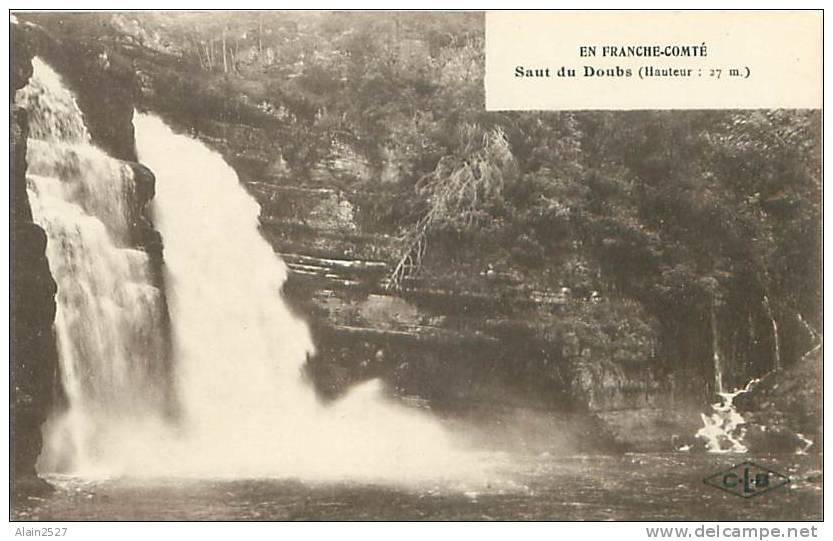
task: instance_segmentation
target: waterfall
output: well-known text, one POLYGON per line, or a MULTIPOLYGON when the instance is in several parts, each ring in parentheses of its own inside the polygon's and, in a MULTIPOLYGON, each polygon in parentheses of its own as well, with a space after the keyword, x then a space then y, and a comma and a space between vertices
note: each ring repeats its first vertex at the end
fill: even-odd
POLYGON ((334 405, 322 405, 303 375, 303 366, 314 349, 306 323, 291 313, 281 294, 288 269, 259 233, 259 206, 245 191, 231 167, 199 141, 175 133, 156 116, 134 115, 138 156, 157 173, 154 219, 165 243, 165 293, 156 286, 148 254, 134 248, 133 227, 138 217, 134 168, 94 147, 75 99, 56 72, 35 57, 33 77, 15 98, 29 113, 27 188, 34 218, 47 232, 47 259, 58 286, 54 327, 59 355, 61 403, 44 426, 44 449, 38 464, 39 471, 91 475, 233 477, 295 477, 314 480, 358 479, 389 482, 481 479, 483 470, 475 453, 459 451, 446 430, 432 416, 387 399, 378 380, 359 385, 334 405))
POLYGON ((743 442, 746 430, 746 421, 733 404, 736 397, 748 391, 761 380, 753 379, 744 387, 732 392, 726 392, 721 390, 718 394, 720 398, 719 402, 712 404, 712 413, 708 415, 704 413, 700 414, 704 426, 697 431, 696 436, 705 442, 707 452, 718 453, 745 453, 747 449, 743 442))
MULTIPOLYGON (((746 421, 736 408, 734 402, 737 397, 752 390, 763 378, 770 377, 776 372, 776 368, 759 378, 753 378, 743 387, 732 392, 718 391, 720 401, 711 405, 713 411, 709 414, 700 413, 703 425, 695 435, 705 443, 707 451, 713 453, 744 453, 748 450, 744 442, 746 431, 746 421)), ((796 454, 805 454, 814 442, 802 434, 795 431, 795 436, 799 445, 795 450, 796 454)), ((813 353, 821 347, 821 342, 802 355, 802 360, 813 353)))
POLYGON ((713 367, 714 373, 715 391, 719 394, 724 391, 723 372, 723 364, 720 352, 720 344, 716 308, 716 301, 713 297, 710 307, 710 324, 712 345, 713 367))
MULTIPOLYGON (((395 481, 452 478, 478 474, 476 455, 456 450, 448 432, 431 416, 386 399, 379 381, 367 382, 351 390, 346 397, 331 405, 320 404, 303 373, 304 363, 314 350, 307 324, 291 312, 281 294, 288 268, 259 233, 259 205, 243 188, 235 172, 222 157, 197 140, 176 133, 156 116, 135 113, 134 122, 139 159, 156 173, 154 221, 164 240, 167 297, 170 309, 178 398, 182 413, 177 432, 169 439, 144 445, 137 454, 160 457, 155 467, 161 474, 227 476, 284 476, 331 480, 340 478, 395 481)), ((144 472, 155 469, 143 462, 144 472)))
POLYGON ((731 452, 738 453, 745 453, 747 449, 743 443, 746 422, 734 405, 734 398, 748 390, 759 380, 752 380, 744 388, 731 392, 725 391, 723 360, 720 351, 719 328, 717 318, 717 300, 713 297, 710 306, 709 314, 714 380, 714 392, 719 396, 720 401, 711 405, 712 410, 710 414, 701 413, 703 427, 698 430, 695 436, 704 442, 708 452, 719 453, 731 452))
POLYGON ((16 102, 27 110, 30 128, 27 155, 27 189, 34 220, 47 232, 47 258, 57 287, 54 330, 59 354, 60 383, 63 407, 52 414, 44 429, 44 449, 38 466, 41 471, 88 471, 98 466, 125 425, 162 416, 165 406, 166 371, 164 334, 160 329, 165 317, 161 293, 152 283, 148 255, 131 247, 130 239, 135 186, 132 167, 110 157, 92 145, 80 109, 57 73, 39 58, 33 58, 33 74, 27 86, 17 93, 16 102))

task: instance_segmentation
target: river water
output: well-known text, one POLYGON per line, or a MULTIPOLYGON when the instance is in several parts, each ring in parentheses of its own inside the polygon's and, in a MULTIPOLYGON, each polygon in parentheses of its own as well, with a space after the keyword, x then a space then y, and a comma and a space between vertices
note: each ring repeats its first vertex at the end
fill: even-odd
POLYGON ((753 456, 674 453, 555 457, 544 455, 506 455, 502 479, 473 490, 453 483, 401 485, 342 482, 313 483, 290 479, 201 480, 169 478, 128 478, 88 479, 64 476, 47 477, 57 488, 50 497, 22 501, 13 512, 13 518, 28 520, 486 520, 819 520, 822 516, 821 456, 815 455, 785 455, 753 456), (705 484, 702 478, 748 459, 789 476, 790 484, 746 500, 705 484))

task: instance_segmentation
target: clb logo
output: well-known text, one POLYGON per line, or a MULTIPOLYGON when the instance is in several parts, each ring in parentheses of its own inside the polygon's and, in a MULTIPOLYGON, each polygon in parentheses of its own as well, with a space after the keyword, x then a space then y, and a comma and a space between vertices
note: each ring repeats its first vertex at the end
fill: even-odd
POLYGON ((745 498, 751 498, 785 485, 791 482, 789 478, 779 473, 748 461, 736 465, 724 471, 719 472, 703 479, 705 483, 735 495, 745 498))

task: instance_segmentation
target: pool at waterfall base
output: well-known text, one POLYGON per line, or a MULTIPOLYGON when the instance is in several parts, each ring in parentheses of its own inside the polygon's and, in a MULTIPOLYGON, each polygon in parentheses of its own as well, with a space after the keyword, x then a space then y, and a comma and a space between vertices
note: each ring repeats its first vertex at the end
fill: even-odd
POLYGON ((819 520, 822 516, 822 457, 818 455, 651 454, 595 455, 552 457, 545 454, 503 456, 502 480, 475 487, 449 481, 406 485, 362 483, 348 481, 309 482, 292 478, 279 479, 87 478, 51 475, 46 477, 56 488, 52 494, 16 502, 12 518, 20 520, 223 520, 254 520, 277 521, 300 520, 718 520, 722 521, 819 520), (748 459, 789 476, 791 483, 748 501, 704 483, 704 478, 748 459))

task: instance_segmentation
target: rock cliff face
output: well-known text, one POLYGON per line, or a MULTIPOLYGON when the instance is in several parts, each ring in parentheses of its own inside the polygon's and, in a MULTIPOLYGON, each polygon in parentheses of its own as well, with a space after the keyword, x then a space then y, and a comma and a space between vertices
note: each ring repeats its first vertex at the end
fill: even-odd
MULTIPOLYGON (((41 446, 40 425, 45 421, 51 406, 57 361, 57 352, 52 329, 55 313, 55 299, 56 286, 51 275, 45 253, 46 233, 33 222, 25 190, 27 124, 25 111, 12 107, 10 138, 11 144, 12 221, 11 226, 11 346, 11 404, 11 474, 14 488, 37 488, 35 465, 41 446)), ((11 89, 22 87, 25 80, 13 80, 11 89)))
MULTIPOLYGON (((136 77, 129 64, 118 57, 111 57, 105 48, 93 40, 85 40, 82 29, 77 39, 68 39, 51 28, 25 20, 13 26, 18 37, 15 44, 25 42, 30 54, 39 56, 60 73, 65 82, 74 90, 79 107, 83 111, 86 124, 95 145, 103 149, 112 157, 129 161, 136 161, 132 121, 133 105, 137 87, 136 77)), ((44 23, 51 23, 60 29, 67 14, 45 14, 44 23)))
POLYGON ((653 384, 636 351, 635 358, 622 351, 603 368, 590 361, 591 354, 575 335, 560 332, 559 316, 572 301, 566 292, 529 289, 513 271, 490 268, 487 257, 453 257, 454 244, 434 246, 436 262, 427 268, 424 275, 393 291, 386 284, 400 247, 395 234, 369 230, 361 222, 361 213, 379 194, 271 184, 254 181, 247 184, 262 206, 262 230, 293 271, 286 291, 298 301, 307 301, 304 312, 311 315, 318 334, 321 353, 310 366, 325 392, 337 393, 352 379, 338 375, 343 372, 361 378, 387 370, 392 383, 403 392, 440 400, 490 399, 499 386, 511 401, 593 409, 647 405, 645 393, 653 384), (335 358, 353 359, 354 368, 342 371, 329 353, 330 343, 340 352, 335 358), (346 354, 344 341, 361 346, 358 352, 346 354), (550 389, 545 395, 531 391, 530 386, 550 389))
MULTIPOLYGON (((11 421, 11 477, 14 490, 43 490, 47 486, 37 482, 35 464, 42 445, 40 426, 46 419, 51 406, 57 361, 56 345, 52 330, 56 307, 54 298, 56 289, 45 254, 46 234, 33 220, 26 191, 26 159, 28 128, 26 111, 10 103, 11 223, 11 315, 10 397, 11 421)), ((12 24, 12 70, 10 84, 11 96, 27 83, 32 73, 30 51, 16 26, 12 24)))
POLYGON ((432 245, 435 251, 423 274, 399 289, 389 289, 387 281, 398 254, 398 239, 393 233, 370 230, 360 217, 369 205, 378 203, 379 194, 250 181, 246 185, 262 205, 262 232, 288 264, 292 272, 284 290, 313 328, 318 353, 308 362, 308 373, 324 397, 336 397, 353 383, 372 377, 381 377, 395 393, 410 399, 425 400, 437 411, 467 416, 478 410, 507 413, 520 408, 549 412, 546 416, 565 420, 559 431, 573 431, 573 449, 614 449, 671 450, 672 436, 693 433, 700 424, 698 410, 692 407, 673 417, 667 415, 672 390, 652 360, 650 348, 605 350, 583 339, 579 330, 563 324, 567 311, 581 310, 589 314, 609 308, 603 304, 572 298, 568 292, 529 288, 517 271, 489 266, 490 253, 459 253, 460 244, 432 245), (597 426, 593 434, 575 427, 597 426))
POLYGON ((822 351, 819 346, 809 352, 782 373, 772 373, 751 388, 749 392, 739 396, 735 401, 748 423, 747 444, 753 451, 773 451, 792 452, 798 449, 807 452, 823 452, 822 399, 823 376, 822 371, 822 351))

